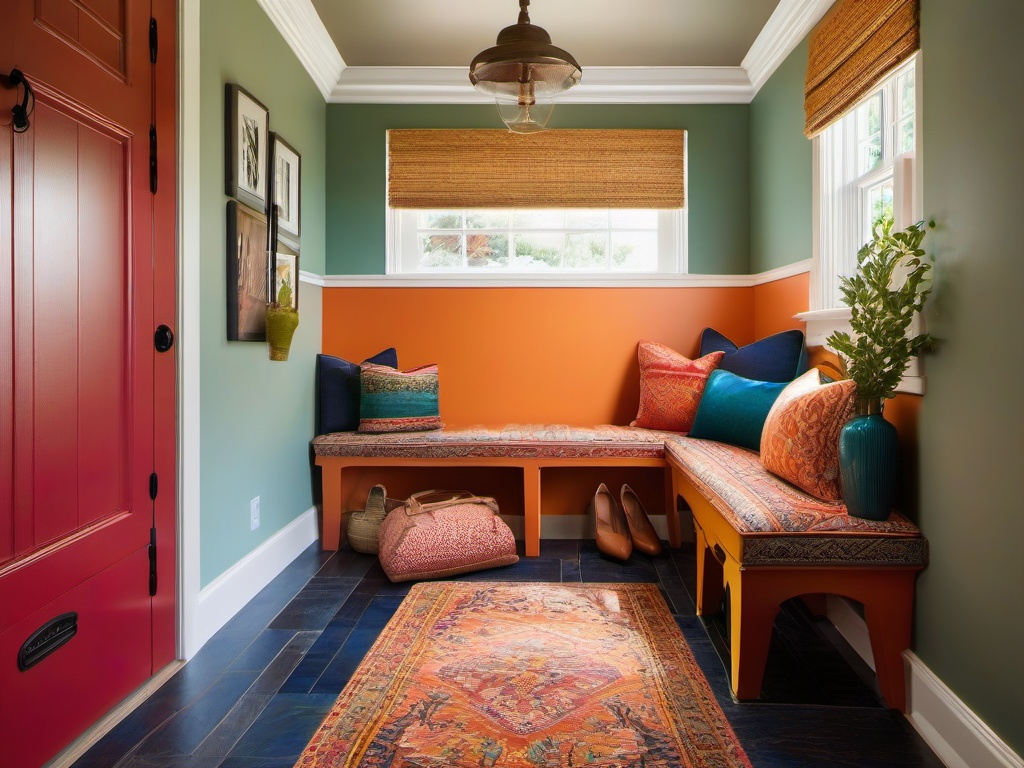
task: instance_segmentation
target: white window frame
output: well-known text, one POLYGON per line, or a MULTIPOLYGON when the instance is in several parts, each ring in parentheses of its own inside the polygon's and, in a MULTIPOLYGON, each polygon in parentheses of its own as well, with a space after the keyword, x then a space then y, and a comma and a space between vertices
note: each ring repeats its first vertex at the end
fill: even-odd
MULTIPOLYGON (((899 154, 885 151, 886 141, 893 148, 897 147, 899 119, 883 108, 883 158, 881 164, 860 176, 855 176, 858 146, 854 112, 878 92, 877 88, 841 120, 813 139, 812 224, 813 245, 810 279, 810 311, 796 316, 806 323, 807 344, 821 346, 834 331, 849 331, 850 310, 840 300, 838 275, 851 273, 856 266, 856 252, 870 237, 870 224, 865 209, 868 190, 890 178, 893 182, 893 202, 895 227, 902 228, 923 218, 922 173, 922 78, 921 51, 894 72, 881 87, 890 87, 894 93, 896 79, 906 71, 914 72, 914 150, 899 154), (825 178, 841 174, 847 181, 841 190, 830 190, 825 178)), ((914 359, 897 391, 924 394, 924 379, 919 362, 914 359)), ((915 334, 923 330, 918 316, 911 325, 910 333, 915 334)))
MULTIPOLYGON (((659 239, 658 269, 654 271, 559 269, 522 269, 498 267, 455 267, 419 268, 418 232, 418 209, 398 209, 387 207, 387 275, 415 279, 447 278, 474 284, 505 284, 511 281, 564 284, 576 282, 589 283, 594 281, 632 283, 640 281, 658 281, 686 275, 688 270, 687 243, 688 218, 686 209, 658 209, 659 217, 658 231, 659 239)), ((505 227, 481 229, 471 228, 453 229, 451 233, 480 234, 497 231, 543 234, 549 232, 573 234, 590 233, 595 230, 511 228, 505 227)))

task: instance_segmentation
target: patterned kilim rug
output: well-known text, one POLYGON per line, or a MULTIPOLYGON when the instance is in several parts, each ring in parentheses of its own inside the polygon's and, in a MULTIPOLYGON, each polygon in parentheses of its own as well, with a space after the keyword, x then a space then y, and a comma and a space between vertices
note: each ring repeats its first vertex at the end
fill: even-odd
POLYGON ((570 584, 434 582, 416 584, 368 653, 296 764, 305 768, 336 768, 340 766, 546 768, 577 766, 751 768, 655 584, 570 584))

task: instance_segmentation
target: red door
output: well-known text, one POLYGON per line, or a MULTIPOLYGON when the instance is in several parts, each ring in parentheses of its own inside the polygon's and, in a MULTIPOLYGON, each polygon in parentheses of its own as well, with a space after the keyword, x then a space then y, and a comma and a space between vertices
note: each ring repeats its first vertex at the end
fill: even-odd
POLYGON ((37 766, 49 759, 175 656, 175 439, 174 350, 156 352, 153 335, 159 325, 175 326, 175 0, 5 0, 0 27, 0 742, 4 766, 37 766), (156 20, 156 64, 151 63, 151 19, 156 20), (12 108, 25 104, 28 125, 12 117, 12 108), (151 179, 151 131, 156 136, 155 177, 151 179), (19 69, 33 94, 9 77, 19 69))

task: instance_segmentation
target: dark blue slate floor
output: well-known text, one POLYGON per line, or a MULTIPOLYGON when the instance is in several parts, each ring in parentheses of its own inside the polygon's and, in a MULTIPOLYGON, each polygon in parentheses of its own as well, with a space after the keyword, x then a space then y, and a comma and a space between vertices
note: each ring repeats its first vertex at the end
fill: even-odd
MULTIPOLYGON (((214 636, 189 663, 74 764, 74 768, 290 768, 363 657, 410 587, 389 582, 375 557, 352 552, 323 553, 314 545, 296 560, 214 636)), ((626 564, 604 559, 591 541, 543 541, 541 558, 523 558, 516 565, 463 576, 464 580, 631 582, 657 583, 755 768, 943 768, 940 763, 901 715, 880 706, 869 672, 840 641, 838 651, 830 625, 815 619, 797 603, 787 604, 776 623, 761 701, 750 703, 732 701, 726 669, 725 627, 719 618, 699 619, 693 610, 694 562, 692 545, 651 558, 636 553, 626 564)))

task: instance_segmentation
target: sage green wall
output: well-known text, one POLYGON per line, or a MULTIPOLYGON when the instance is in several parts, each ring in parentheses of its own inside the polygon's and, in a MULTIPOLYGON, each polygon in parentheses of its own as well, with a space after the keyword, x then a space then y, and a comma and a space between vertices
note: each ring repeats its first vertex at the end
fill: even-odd
MULTIPOLYGON (((749 272, 749 152, 749 107, 745 105, 557 105, 554 112, 552 128, 683 128, 688 130, 688 209, 690 272, 706 274, 744 274, 749 272)), ((327 211, 327 274, 385 274, 386 129, 394 128, 501 128, 495 107, 488 105, 379 105, 333 104, 327 108, 327 211)))
POLYGON ((787 58, 758 93, 751 104, 751 198, 750 209, 751 271, 757 273, 812 258, 812 202, 811 198, 812 144, 803 134, 803 94, 808 45, 805 40, 787 58))
POLYGON ((226 196, 224 192, 224 83, 237 82, 269 107, 271 130, 278 131, 302 155, 302 243, 300 269, 322 274, 324 262, 325 103, 321 94, 255 0, 217 0, 201 3, 201 202, 201 475, 201 583, 203 587, 313 505, 307 447, 313 431, 313 360, 320 347, 320 289, 303 282, 299 286, 300 322, 288 362, 270 362, 266 343, 226 341, 226 196), (257 495, 261 496, 261 528, 249 531, 249 501, 257 495))
POLYGON ((926 242, 936 257, 936 285, 928 316, 929 328, 941 341, 937 352, 926 359, 928 391, 921 408, 920 524, 931 544, 931 563, 919 579, 915 653, 1020 755, 1024 753, 1024 533, 1021 470, 1024 465, 1024 409, 1020 394, 1024 371, 1020 310, 1024 279, 1024 258, 1020 230, 1024 149, 1021 142, 1024 113, 1020 76, 1024 69, 1024 3, 1001 0, 922 0, 924 211, 939 224, 926 242))

